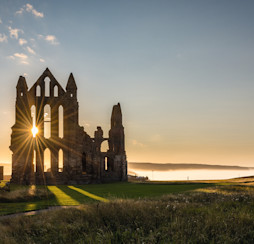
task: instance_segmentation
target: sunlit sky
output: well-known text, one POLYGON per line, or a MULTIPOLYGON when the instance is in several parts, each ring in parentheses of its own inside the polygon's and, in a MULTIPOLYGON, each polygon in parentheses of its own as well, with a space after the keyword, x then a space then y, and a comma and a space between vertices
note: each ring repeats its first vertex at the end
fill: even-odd
POLYGON ((126 138, 126 150, 129 162, 194 163, 225 164, 247 166, 253 166, 254 160, 254 36, 254 1, 250 0, 191 0, 152 0, 89 0, 76 1, 56 0, 31 1, 15 0, 0 0, 0 7, 0 115, 0 162, 11 162, 11 153, 9 149, 11 128, 14 123, 16 86, 19 75, 24 75, 30 88, 44 70, 48 67, 64 89, 69 75, 72 71, 78 87, 79 113, 79 122, 91 136, 98 125, 102 126, 106 137, 108 132, 112 105, 121 102, 126 138))

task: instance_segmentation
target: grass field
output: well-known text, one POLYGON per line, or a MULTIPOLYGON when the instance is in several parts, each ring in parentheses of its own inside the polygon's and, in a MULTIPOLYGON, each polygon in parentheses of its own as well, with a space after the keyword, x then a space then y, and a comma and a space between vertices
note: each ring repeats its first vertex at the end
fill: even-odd
POLYGON ((50 243, 54 244, 61 243, 150 243, 254 243, 254 187, 245 181, 239 182, 225 182, 210 185, 199 184, 181 185, 119 184, 109 184, 105 185, 106 190, 102 190, 103 185, 99 185, 67 187, 57 187, 52 189, 63 203, 73 203, 72 201, 82 202, 83 197, 78 194, 88 194, 87 199, 79 208, 61 209, 39 214, 35 216, 21 216, 5 219, 0 219, 0 243, 50 243), (92 197, 98 197, 102 197, 96 200, 92 197), (141 192, 143 197, 138 197, 141 192), (73 199, 67 199, 66 195, 73 199), (95 200, 96 204, 91 203, 95 200))
MULTIPOLYGON (((154 184, 144 183, 146 184, 138 183, 114 183, 110 184, 79 185, 73 186, 42 186, 36 187, 41 190, 45 189, 44 199, 39 199, 31 200, 32 196, 27 196, 28 201, 24 195, 23 199, 18 195, 23 194, 23 195, 30 194, 30 186, 23 186, 11 185, 11 192, 3 194, 14 194, 19 196, 16 202, 12 199, 11 201, 6 200, 0 203, 0 215, 22 212, 46 208, 52 206, 75 206, 86 203, 101 202, 107 202, 116 199, 131 199, 154 198, 162 196, 162 195, 176 193, 193 190, 210 186, 211 184, 198 183, 194 184, 154 184), (20 194, 16 194, 17 192, 21 192, 20 194)), ((1 194, 0 196, 0 202, 1 200, 1 194)))

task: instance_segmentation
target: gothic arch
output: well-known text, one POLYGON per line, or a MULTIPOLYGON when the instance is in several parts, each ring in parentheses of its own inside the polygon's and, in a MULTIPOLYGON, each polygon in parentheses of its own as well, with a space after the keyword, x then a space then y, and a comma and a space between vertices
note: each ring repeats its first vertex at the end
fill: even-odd
POLYGON ((51 152, 49 148, 46 148, 44 151, 44 172, 50 172, 51 170, 51 152))
POLYGON ((58 153, 58 172, 63 172, 63 160, 64 162, 63 157, 63 151, 61 148, 58 153))
POLYGON ((58 97, 59 93, 59 90, 57 85, 55 85, 54 88, 54 97, 58 97))
POLYGON ((40 85, 37 85, 36 88, 36 97, 40 97, 41 95, 41 89, 40 85))
POLYGON ((64 112, 63 107, 61 104, 58 109, 58 113, 59 119, 58 117, 59 127, 59 138, 63 138, 64 136, 64 112))
POLYGON ((44 107, 44 138, 48 139, 49 138, 51 137, 51 108, 49 104, 46 104, 44 107))
POLYGON ((49 77, 45 77, 44 81, 45 87, 45 92, 44 90, 45 94, 44 92, 45 96, 45 97, 49 97, 50 95, 50 78, 49 77))

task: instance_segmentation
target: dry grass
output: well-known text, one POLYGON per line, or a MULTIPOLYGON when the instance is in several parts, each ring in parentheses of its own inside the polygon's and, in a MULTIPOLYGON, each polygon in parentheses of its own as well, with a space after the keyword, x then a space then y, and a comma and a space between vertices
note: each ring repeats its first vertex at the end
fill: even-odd
POLYGON ((85 205, 80 209, 71 209, 59 210, 30 217, 19 217, 2 220, 0 222, 0 242, 5 243, 123 243, 254 243, 254 188, 241 186, 216 186, 207 191, 197 191, 186 193, 166 195, 159 198, 143 199, 139 200, 135 199, 117 200, 107 203, 97 203, 85 205))
POLYGON ((13 191, 8 192, 4 191, 0 191, 0 202, 4 203, 23 202, 36 200, 47 199, 54 196, 53 194, 46 189, 44 188, 37 188, 37 187, 33 185, 28 187, 23 187, 19 189, 17 189, 13 191))

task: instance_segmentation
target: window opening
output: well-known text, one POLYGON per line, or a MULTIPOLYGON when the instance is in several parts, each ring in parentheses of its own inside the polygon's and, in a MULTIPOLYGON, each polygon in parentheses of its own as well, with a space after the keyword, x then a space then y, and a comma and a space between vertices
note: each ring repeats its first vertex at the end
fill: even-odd
POLYGON ((33 169, 35 173, 36 171, 36 152, 34 149, 33 154, 33 169))
POLYGON ((63 151, 61 148, 59 151, 59 156, 58 154, 59 158, 58 156, 59 161, 58 166, 58 172, 63 172, 63 151))
POLYGON ((37 84, 36 91, 36 96, 39 97, 41 96, 41 87, 38 85, 37 84))
POLYGON ((58 87, 59 86, 55 85, 54 90, 54 97, 58 97, 58 87))
POLYGON ((36 125, 36 109, 35 105, 32 105, 31 110, 32 124, 34 128, 36 125))
POLYGON ((64 137, 64 115, 63 106, 61 105, 60 104, 58 113, 59 117, 58 119, 59 123, 59 137, 62 138, 64 137))
POLYGON ((108 158, 106 156, 104 159, 104 168, 106 172, 108 169, 108 158))
POLYGON ((45 87, 45 96, 48 97, 50 96, 50 81, 49 77, 47 77, 44 79, 45 87))
POLYGON ((51 134, 51 109, 49 105, 48 104, 44 106, 44 136, 46 139, 50 138, 51 134))
POLYGON ((46 150, 45 148, 44 155, 44 172, 50 172, 51 170, 51 153, 48 147, 46 150))
POLYGON ((101 145, 101 152, 107 152, 109 148, 108 143, 108 141, 106 140, 104 140, 101 145))

